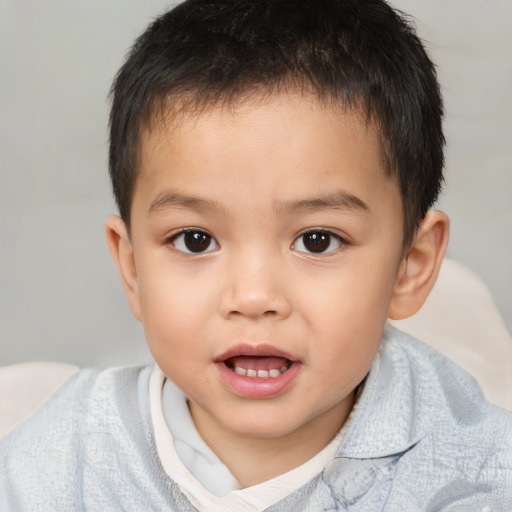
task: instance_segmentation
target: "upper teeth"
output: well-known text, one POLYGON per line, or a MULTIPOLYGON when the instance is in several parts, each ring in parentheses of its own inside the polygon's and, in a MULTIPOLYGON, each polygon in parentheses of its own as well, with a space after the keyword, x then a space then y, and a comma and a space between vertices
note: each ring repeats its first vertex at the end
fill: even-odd
POLYGON ((269 378, 268 377, 274 378, 278 377, 288 369, 288 365, 284 365, 281 369, 261 370, 250 369, 246 369, 241 367, 234 367, 234 372, 240 375, 251 377, 269 378))

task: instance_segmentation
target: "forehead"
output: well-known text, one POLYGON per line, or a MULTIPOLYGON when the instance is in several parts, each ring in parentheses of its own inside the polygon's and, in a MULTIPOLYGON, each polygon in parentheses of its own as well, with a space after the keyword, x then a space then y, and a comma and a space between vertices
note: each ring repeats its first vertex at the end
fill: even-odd
MULTIPOLYGON (((157 105, 140 131, 140 148, 143 156, 145 151, 163 143, 174 150, 181 139, 190 135, 194 137, 210 135, 209 139, 213 142, 217 133, 222 132, 223 141, 227 147, 234 140, 225 138, 230 127, 235 131, 242 130, 238 135, 254 135, 256 126, 261 121, 268 123, 265 131, 270 134, 273 127, 286 126, 288 133, 293 123, 295 129, 289 134, 296 136, 301 135, 310 138, 313 144, 319 142, 312 137, 320 125, 329 125, 335 138, 339 129, 343 130, 342 137, 368 137, 367 143, 371 144, 380 155, 384 156, 380 133, 364 105, 355 100, 350 107, 345 107, 340 100, 326 98, 322 99, 310 92, 300 92, 293 89, 283 93, 271 92, 267 93, 257 90, 235 98, 221 99, 215 103, 202 104, 195 96, 176 99, 171 97, 157 105)), ((215 144, 221 142, 217 137, 215 144)), ((324 142, 329 141, 323 136, 324 142)))
POLYGON ((265 97, 251 97, 235 106, 218 105, 190 114, 181 112, 178 116, 161 116, 140 134, 139 170, 134 199, 144 190, 146 201, 153 201, 167 189, 198 193, 207 197, 245 197, 256 201, 255 188, 260 182, 265 184, 265 195, 259 198, 274 203, 280 199, 294 199, 293 195, 323 193, 329 188, 340 186, 357 196, 371 201, 378 191, 398 189, 394 180, 386 175, 380 134, 375 125, 354 110, 348 111, 334 107, 313 97, 296 94, 282 94, 265 97))

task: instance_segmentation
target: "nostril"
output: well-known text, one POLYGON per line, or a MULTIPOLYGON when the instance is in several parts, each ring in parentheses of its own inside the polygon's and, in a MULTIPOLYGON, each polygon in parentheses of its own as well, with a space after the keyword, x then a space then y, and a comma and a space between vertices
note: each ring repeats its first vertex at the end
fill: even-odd
POLYGON ((257 318, 262 317, 273 318, 279 316, 279 312, 276 310, 268 310, 260 312, 261 311, 250 311, 246 309, 241 310, 237 309, 233 309, 229 314, 236 317, 243 316, 251 318, 257 318))
POLYGON ((246 281, 243 286, 238 285, 226 290, 219 303, 219 313, 225 318, 237 318, 244 317, 252 319, 260 318, 275 319, 288 316, 291 310, 291 306, 289 302, 283 294, 272 293, 262 285, 253 284, 251 287, 246 281))

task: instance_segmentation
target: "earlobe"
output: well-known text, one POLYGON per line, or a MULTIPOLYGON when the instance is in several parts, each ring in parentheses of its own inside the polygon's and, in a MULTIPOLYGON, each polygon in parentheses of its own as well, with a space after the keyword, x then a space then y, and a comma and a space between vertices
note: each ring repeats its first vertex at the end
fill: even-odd
POLYGON ((117 269, 133 315, 141 322, 141 312, 139 296, 138 281, 133 249, 129 234, 126 226, 123 220, 117 216, 112 216, 107 219, 105 226, 107 241, 110 251, 117 269))
POLYGON ((436 281, 448 242, 449 232, 449 219, 443 212, 431 211, 424 218, 404 259, 401 263, 392 299, 388 313, 388 317, 395 320, 403 319, 411 316, 419 310, 427 298, 436 281))

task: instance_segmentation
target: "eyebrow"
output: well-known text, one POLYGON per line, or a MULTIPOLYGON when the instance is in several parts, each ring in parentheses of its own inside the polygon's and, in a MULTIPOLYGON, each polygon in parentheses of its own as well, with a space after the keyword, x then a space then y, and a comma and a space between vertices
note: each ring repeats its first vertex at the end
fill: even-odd
MULTIPOLYGON (((281 201, 276 204, 275 209, 276 213, 283 215, 289 215, 314 212, 329 209, 334 209, 364 213, 370 210, 369 206, 362 200, 353 194, 341 190, 319 197, 290 201, 281 201)), ((219 203, 213 200, 196 197, 176 192, 169 192, 160 195, 152 202, 147 213, 174 207, 183 207, 200 211, 214 210, 221 211, 225 211, 225 208, 219 203)))
POLYGON ((201 211, 202 210, 209 210, 213 209, 220 210, 224 210, 224 207, 215 201, 187 195, 176 192, 169 192, 160 195, 152 202, 148 210, 148 213, 173 207, 183 207, 201 211))
POLYGON ((370 211, 369 207, 363 200, 356 196, 340 189, 339 191, 319 197, 308 199, 299 200, 287 202, 279 202, 276 206, 276 211, 281 214, 293 214, 308 213, 328 209, 335 209, 348 211, 352 211, 358 213, 365 213, 370 211))

